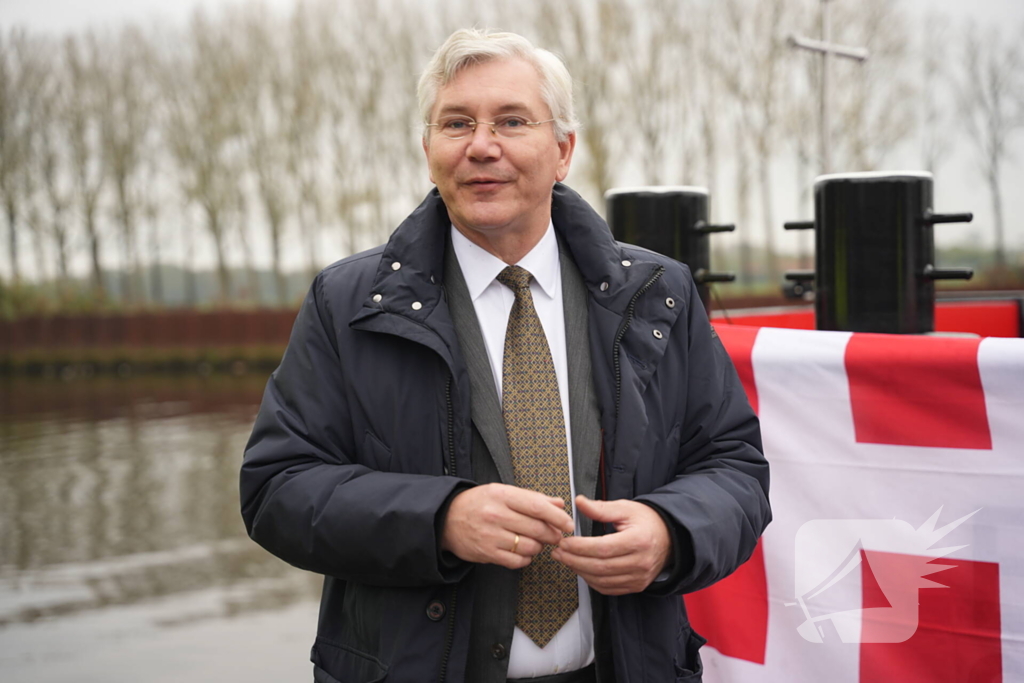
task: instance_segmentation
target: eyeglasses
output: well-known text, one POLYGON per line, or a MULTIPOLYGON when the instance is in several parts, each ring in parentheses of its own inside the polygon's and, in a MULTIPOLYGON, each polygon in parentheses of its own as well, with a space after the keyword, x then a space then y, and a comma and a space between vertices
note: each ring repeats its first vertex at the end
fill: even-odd
POLYGON ((517 115, 507 115, 498 117, 492 122, 477 121, 467 116, 456 115, 441 118, 437 123, 427 124, 427 127, 436 127, 441 134, 450 139, 462 139, 474 134, 478 125, 490 126, 494 134, 506 138, 514 138, 527 135, 531 129, 546 123, 552 122, 556 119, 534 122, 517 115))

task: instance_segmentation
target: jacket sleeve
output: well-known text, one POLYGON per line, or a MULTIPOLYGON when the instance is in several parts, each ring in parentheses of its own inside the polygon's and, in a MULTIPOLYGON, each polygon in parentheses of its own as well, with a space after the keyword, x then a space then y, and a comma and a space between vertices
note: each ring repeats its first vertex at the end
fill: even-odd
POLYGON ((687 345, 686 406, 682 420, 676 475, 670 483, 636 499, 655 507, 668 523, 675 546, 671 576, 652 585, 647 591, 658 595, 680 594, 699 590, 729 575, 751 555, 761 534, 772 518, 768 499, 769 467, 763 454, 758 419, 750 406, 730 358, 711 327, 692 280, 688 277, 690 289, 687 315, 676 322, 673 338, 687 345))
POLYGON ((317 277, 299 311, 283 361, 270 378, 241 466, 240 491, 242 517, 251 538, 273 554, 302 569, 370 585, 415 586, 458 581, 468 570, 469 564, 442 562, 438 552, 443 510, 453 494, 473 483, 451 477, 378 472, 354 461, 344 387, 347 379, 344 375, 334 328, 323 299, 322 276, 317 277))

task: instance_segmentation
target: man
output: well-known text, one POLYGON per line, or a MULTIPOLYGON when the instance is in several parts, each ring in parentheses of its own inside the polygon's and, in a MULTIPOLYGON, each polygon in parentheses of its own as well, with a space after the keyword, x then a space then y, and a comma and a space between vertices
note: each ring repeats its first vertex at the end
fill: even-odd
POLYGON ((241 470, 242 513, 252 538, 288 563, 326 575, 313 661, 316 681, 536 681, 547 683, 700 681, 699 638, 689 626, 680 594, 707 586, 729 574, 749 556, 769 519, 767 465, 761 453, 758 426, 723 347, 713 335, 686 267, 660 255, 614 242, 605 223, 577 194, 560 184, 569 171, 576 140, 570 77, 559 59, 513 34, 459 30, 438 50, 419 82, 425 151, 434 190, 382 247, 342 260, 319 273, 299 313, 286 354, 269 382, 241 470))

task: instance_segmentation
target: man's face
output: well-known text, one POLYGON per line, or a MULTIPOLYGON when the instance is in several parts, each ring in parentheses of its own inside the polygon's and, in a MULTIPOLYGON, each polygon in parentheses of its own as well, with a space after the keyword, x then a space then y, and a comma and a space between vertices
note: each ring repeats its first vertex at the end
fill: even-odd
MULTIPOLYGON (((435 127, 430 128, 424 144, 431 180, 437 185, 454 226, 478 245, 502 234, 540 237, 549 223, 552 186, 567 175, 575 142, 575 134, 562 144, 556 140, 553 122, 534 127, 521 137, 507 138, 495 134, 490 126, 478 125, 475 132, 462 139, 448 139, 435 127)), ((545 121, 553 117, 541 95, 539 74, 531 64, 520 59, 491 61, 468 67, 439 91, 431 119, 432 124, 445 116, 458 115, 489 122, 502 115, 515 114, 531 121, 545 121)))

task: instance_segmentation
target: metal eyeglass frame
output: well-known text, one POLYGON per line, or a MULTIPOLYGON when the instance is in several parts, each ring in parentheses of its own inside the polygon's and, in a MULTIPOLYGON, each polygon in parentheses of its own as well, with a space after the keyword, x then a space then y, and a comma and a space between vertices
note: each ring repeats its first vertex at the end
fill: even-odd
POLYGON ((554 122, 555 118, 542 121, 532 122, 524 119, 520 116, 512 115, 506 117, 502 117, 497 121, 490 122, 482 121, 477 121, 471 117, 455 115, 457 116, 446 117, 450 122, 452 119, 465 122, 468 126, 466 134, 455 136, 449 135, 443 132, 442 126, 442 122, 425 124, 427 128, 436 127, 446 139, 457 140, 464 139, 475 134, 478 125, 482 125, 489 126, 495 136, 509 139, 520 136, 512 136, 504 135, 498 132, 497 126, 502 123, 508 120, 517 119, 521 120, 524 125, 534 128, 545 123, 554 122))

